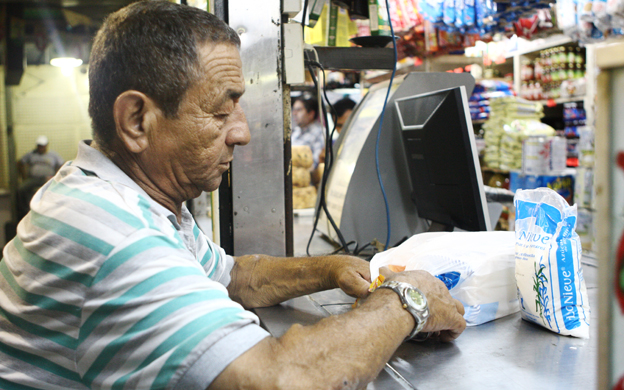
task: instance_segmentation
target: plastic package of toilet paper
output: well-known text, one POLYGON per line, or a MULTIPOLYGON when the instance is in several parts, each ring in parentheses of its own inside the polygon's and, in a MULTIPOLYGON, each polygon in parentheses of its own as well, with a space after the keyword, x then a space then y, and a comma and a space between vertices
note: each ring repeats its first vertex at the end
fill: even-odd
POLYGON ((540 325, 556 333, 589 339, 590 309, 581 263, 581 241, 575 230, 577 222, 577 206, 570 206, 565 199, 555 191, 548 188, 540 188, 532 190, 517 190, 514 202, 516 209, 515 234, 516 238, 515 255, 516 262, 515 271, 521 315, 523 319, 540 325))

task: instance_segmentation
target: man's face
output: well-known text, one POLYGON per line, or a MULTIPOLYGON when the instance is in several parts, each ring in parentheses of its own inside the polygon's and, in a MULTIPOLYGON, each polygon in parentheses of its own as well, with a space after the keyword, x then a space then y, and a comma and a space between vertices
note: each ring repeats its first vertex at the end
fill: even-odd
POLYGON ((340 133, 344 124, 347 120, 352 112, 352 110, 346 110, 343 114, 343 115, 337 118, 336 123, 336 130, 339 134, 340 133))
POLYGON ((245 115, 238 101, 245 89, 241 60, 237 48, 229 44, 209 44, 199 49, 201 71, 199 80, 189 88, 180 105, 177 118, 159 117, 157 131, 151 133, 148 165, 155 174, 156 183, 166 182, 171 187, 163 190, 176 200, 196 198, 202 191, 214 191, 220 186, 222 174, 228 170, 233 157, 234 145, 246 145, 251 138, 245 115))
POLYGON ((38 154, 46 154, 48 145, 37 145, 37 146, 36 150, 38 154))
POLYGON ((314 111, 307 111, 304 104, 298 100, 293 104, 293 117, 296 125, 302 127, 306 126, 314 121, 314 111))

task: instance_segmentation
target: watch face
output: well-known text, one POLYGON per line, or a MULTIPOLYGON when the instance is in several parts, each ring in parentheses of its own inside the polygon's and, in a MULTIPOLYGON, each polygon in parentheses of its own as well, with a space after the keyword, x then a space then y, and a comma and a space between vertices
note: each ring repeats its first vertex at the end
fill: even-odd
POLYGON ((425 299, 423 295, 418 291, 410 288, 411 289, 407 289, 407 294, 410 299, 414 302, 415 307, 419 310, 423 310, 425 309, 427 304, 425 299))

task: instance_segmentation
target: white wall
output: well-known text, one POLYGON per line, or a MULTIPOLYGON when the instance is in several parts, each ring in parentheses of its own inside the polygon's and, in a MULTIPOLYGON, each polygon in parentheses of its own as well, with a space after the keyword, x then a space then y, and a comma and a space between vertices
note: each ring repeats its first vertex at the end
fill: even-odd
POLYGON ((78 141, 91 138, 90 119, 88 115, 88 79, 86 66, 78 68, 67 74, 63 74, 62 69, 48 65, 27 66, 19 86, 13 88, 12 95, 14 129, 17 159, 34 148, 36 138, 40 135, 45 135, 50 139, 49 149, 57 152, 64 160, 72 160, 76 156, 78 141))

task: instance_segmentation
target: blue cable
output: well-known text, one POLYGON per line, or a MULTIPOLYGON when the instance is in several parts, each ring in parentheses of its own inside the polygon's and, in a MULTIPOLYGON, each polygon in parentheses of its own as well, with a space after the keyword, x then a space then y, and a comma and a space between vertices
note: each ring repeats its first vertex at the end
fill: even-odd
POLYGON ((384 250, 387 250, 389 245, 391 233, 391 224, 388 200, 383 184, 380 171, 379 158, 379 145, 382 127, 386 109, 387 101, 388 101, 396 71, 396 65, 398 61, 398 55, 396 45, 396 39, 391 21, 389 1, 385 0, 389 26, 390 26, 391 34, 393 42, 394 60, 393 70, 389 84, 383 107, 381 115, 380 123, 377 135, 375 150, 375 160, 378 179, 384 200, 386 212, 387 226, 387 235, 384 250))

